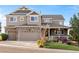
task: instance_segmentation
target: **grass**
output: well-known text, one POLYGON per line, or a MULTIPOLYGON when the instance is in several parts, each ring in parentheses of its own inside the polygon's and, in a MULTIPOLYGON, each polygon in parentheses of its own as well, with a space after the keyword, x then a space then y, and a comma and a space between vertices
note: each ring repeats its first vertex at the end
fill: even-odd
POLYGON ((51 42, 47 42, 44 47, 47 48, 55 49, 59 49, 70 50, 79 51, 79 47, 70 45, 59 43, 51 42))

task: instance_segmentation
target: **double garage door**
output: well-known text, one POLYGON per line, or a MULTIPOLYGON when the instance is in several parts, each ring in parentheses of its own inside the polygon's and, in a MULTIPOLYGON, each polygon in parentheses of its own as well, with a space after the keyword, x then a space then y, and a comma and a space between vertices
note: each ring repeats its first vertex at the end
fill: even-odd
POLYGON ((38 32, 18 32, 18 40, 21 41, 35 41, 39 39, 40 37, 40 33, 38 32))

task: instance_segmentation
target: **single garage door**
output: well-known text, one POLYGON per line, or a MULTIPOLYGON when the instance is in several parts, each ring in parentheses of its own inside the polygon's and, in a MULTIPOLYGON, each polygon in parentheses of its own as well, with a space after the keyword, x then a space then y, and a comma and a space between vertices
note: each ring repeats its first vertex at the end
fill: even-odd
POLYGON ((8 40, 12 41, 15 40, 16 40, 16 32, 14 31, 8 31, 8 40))
POLYGON ((38 32, 18 32, 18 40, 21 41, 35 41, 39 39, 40 37, 40 33, 38 32))

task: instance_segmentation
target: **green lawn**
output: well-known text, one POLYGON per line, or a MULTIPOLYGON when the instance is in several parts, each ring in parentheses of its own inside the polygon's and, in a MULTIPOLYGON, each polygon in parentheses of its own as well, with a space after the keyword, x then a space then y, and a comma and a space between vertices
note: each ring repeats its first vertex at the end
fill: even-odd
POLYGON ((72 50, 79 51, 79 47, 70 45, 59 43, 51 42, 47 42, 44 47, 46 48, 57 49, 61 49, 68 50, 72 50))

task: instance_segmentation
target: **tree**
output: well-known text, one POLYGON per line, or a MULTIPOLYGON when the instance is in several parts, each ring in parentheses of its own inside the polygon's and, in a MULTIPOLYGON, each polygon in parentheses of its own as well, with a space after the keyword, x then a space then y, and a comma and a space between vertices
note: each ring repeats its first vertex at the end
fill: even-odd
POLYGON ((72 30, 70 32, 70 36, 75 40, 78 42, 78 47, 79 45, 79 12, 77 15, 73 15, 73 17, 71 17, 70 24, 72 28, 72 30))
POLYGON ((1 36, 3 41, 4 41, 8 39, 8 35, 4 33, 1 33, 0 36, 1 36))
POLYGON ((73 30, 70 30, 69 35, 70 33, 69 38, 71 40, 75 40, 75 34, 72 33, 74 33, 73 30))

